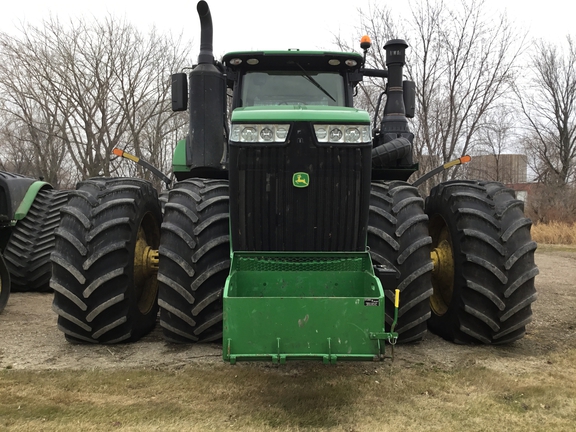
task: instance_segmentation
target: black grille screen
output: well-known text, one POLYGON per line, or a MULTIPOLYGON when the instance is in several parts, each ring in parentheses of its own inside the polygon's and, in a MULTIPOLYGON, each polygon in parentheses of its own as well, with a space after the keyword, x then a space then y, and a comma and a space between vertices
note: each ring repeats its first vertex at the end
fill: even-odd
POLYGON ((232 245, 234 250, 255 251, 356 251, 365 249, 370 183, 370 144, 363 146, 320 146, 315 143, 310 125, 297 123, 292 129, 288 145, 255 146, 250 144, 231 144, 230 157, 230 192, 232 245), (308 187, 300 188, 294 186, 293 177, 298 171, 309 175, 308 187))

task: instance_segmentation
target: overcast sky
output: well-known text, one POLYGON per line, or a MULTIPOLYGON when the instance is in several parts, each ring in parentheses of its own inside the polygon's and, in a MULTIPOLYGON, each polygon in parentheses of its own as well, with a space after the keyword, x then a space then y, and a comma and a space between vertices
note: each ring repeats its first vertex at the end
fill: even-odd
MULTIPOLYGON (((358 7, 368 9, 370 2, 386 3, 392 6, 399 19, 410 12, 404 0, 366 0, 362 1, 324 0, 289 0, 285 2, 258 0, 208 0, 212 13, 215 31, 214 40, 214 51, 218 58, 228 51, 290 48, 330 50, 335 48, 333 44, 335 33, 346 37, 354 33, 354 27, 358 25, 358 7)), ((196 0, 147 1, 141 0, 95 0, 89 1, 67 0, 0 0, 2 4, 0 19, 0 30, 12 32, 21 22, 39 23, 51 14, 62 19, 89 17, 103 18, 108 14, 124 18, 145 30, 154 25, 161 30, 183 35, 184 39, 199 42, 199 23, 196 11, 196 0)), ((487 6, 495 10, 506 10, 510 17, 520 26, 529 31, 531 36, 553 40, 564 39, 567 34, 576 35, 576 2, 571 0, 486 0, 487 6)), ((448 3, 459 0, 444 0, 448 3)))

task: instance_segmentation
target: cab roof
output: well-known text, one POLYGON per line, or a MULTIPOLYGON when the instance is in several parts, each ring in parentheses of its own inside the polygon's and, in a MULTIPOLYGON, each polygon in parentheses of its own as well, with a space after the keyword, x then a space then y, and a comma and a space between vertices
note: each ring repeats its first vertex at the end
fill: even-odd
POLYGON ((234 70, 250 70, 254 71, 263 70, 300 70, 303 68, 307 71, 351 71, 360 68, 363 60, 363 56, 357 53, 343 52, 307 51, 290 50, 288 51, 264 51, 234 52, 228 53, 221 59, 226 68, 234 70))

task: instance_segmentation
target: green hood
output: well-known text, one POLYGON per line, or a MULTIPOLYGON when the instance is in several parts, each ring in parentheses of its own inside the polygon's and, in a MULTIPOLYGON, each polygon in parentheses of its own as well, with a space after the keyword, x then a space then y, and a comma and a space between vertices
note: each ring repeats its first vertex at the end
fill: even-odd
POLYGON ((320 106, 304 105, 284 105, 280 106, 259 106, 238 108, 233 111, 231 119, 231 123, 258 123, 291 122, 295 121, 312 122, 353 124, 370 124, 370 119, 369 114, 365 111, 347 107, 320 106))

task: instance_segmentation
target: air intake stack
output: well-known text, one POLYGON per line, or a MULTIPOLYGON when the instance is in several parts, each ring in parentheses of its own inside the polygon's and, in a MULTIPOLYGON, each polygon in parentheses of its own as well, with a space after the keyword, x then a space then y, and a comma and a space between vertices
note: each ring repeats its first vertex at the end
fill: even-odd
MULTIPOLYGON (((403 39, 394 39, 387 42, 384 47, 386 51, 386 65, 388 69, 388 83, 386 92, 387 98, 380 130, 379 142, 372 151, 373 165, 377 167, 404 166, 409 166, 413 165, 412 154, 412 144, 414 135, 409 131, 406 110, 404 92, 405 85, 409 82, 403 83, 403 67, 405 63, 405 51, 408 46, 403 39)), ((413 112, 413 107, 409 108, 413 112)))

